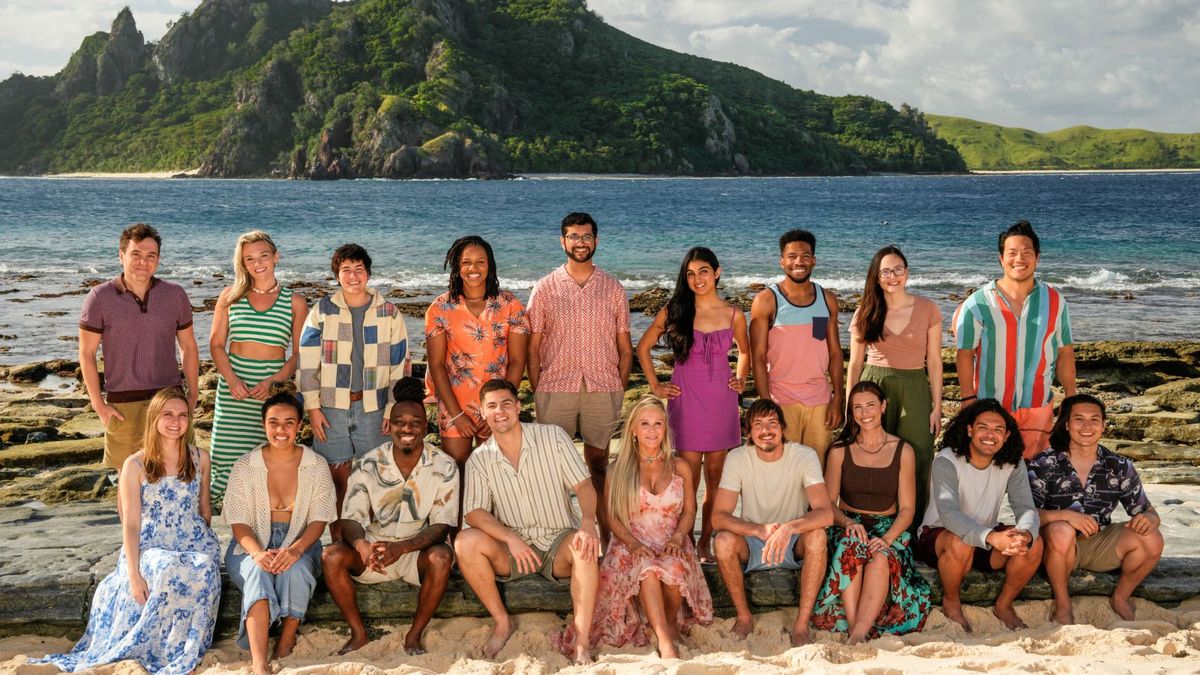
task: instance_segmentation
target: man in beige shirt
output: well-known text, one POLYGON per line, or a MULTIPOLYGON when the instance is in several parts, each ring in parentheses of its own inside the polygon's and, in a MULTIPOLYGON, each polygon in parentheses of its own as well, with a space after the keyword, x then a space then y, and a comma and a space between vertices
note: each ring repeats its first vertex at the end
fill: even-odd
POLYGON ((576 633, 574 656, 576 663, 590 662, 590 631, 597 590, 600 547, 596 519, 597 498, 587 469, 566 432, 554 425, 519 423, 520 410, 516 388, 506 380, 496 379, 483 384, 480 394, 482 414, 493 435, 473 452, 465 465, 464 528, 454 542, 460 570, 495 622, 494 633, 483 647, 483 657, 491 659, 501 651, 514 629, 514 623, 501 598, 497 584, 535 573, 561 585, 569 577, 576 633), (583 519, 576 516, 570 502, 572 492, 577 496, 583 519))
POLYGON ((776 568, 801 570, 799 611, 790 636, 794 646, 809 642, 809 624, 821 584, 825 577, 827 556, 825 528, 833 524, 833 515, 819 460, 814 450, 806 446, 784 441, 785 421, 781 407, 769 398, 759 398, 746 412, 749 444, 730 451, 715 498, 712 524, 718 532, 713 544, 719 570, 738 614, 732 632, 744 639, 754 627, 745 590, 744 574, 751 571, 776 568), (741 500, 740 517, 732 515, 741 500))

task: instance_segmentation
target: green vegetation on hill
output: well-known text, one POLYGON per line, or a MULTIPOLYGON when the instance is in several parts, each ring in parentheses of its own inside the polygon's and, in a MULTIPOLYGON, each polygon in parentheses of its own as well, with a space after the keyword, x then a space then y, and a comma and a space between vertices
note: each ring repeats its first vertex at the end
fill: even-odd
POLYGON ((13 77, 0 85, 0 173, 155 170, 201 166, 205 175, 418 176, 500 175, 518 171, 635 172, 681 174, 819 174, 963 171, 966 166, 952 146, 934 135, 920 112, 861 96, 830 97, 796 89, 748 69, 662 49, 606 25, 579 0, 361 0, 333 5, 326 0, 205 0, 154 45, 133 45, 133 18, 124 11, 110 32, 89 36, 63 72, 48 78, 13 77), (96 71, 104 87, 72 73, 96 71))
POLYGON ((1040 133, 1025 129, 998 126, 964 118, 940 116, 929 114, 927 120, 938 136, 955 146, 971 170, 1101 169, 1200 168, 1200 134, 1172 134, 1133 129, 1099 129, 1087 126, 1078 126, 1047 133, 1040 133))

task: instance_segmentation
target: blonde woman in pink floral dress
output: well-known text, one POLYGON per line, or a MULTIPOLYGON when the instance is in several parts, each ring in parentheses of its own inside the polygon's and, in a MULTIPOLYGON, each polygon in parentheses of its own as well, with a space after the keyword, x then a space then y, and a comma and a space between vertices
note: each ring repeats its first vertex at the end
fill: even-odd
MULTIPOLYGON (((690 537, 697 507, 688 464, 675 456, 666 411, 660 399, 646 395, 634 404, 625 418, 619 455, 609 469, 605 492, 612 538, 601 564, 599 586, 591 633, 592 649, 600 644, 644 646, 648 644, 647 623, 657 639, 659 655, 664 658, 678 658, 678 640, 694 623, 707 624, 713 620, 712 599, 690 537)), ((573 645, 573 629, 569 627, 557 642, 564 645, 573 645)))

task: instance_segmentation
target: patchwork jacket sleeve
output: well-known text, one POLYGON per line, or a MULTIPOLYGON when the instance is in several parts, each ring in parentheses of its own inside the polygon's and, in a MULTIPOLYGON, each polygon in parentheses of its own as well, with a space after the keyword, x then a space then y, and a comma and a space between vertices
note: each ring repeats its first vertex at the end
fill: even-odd
POLYGON ((320 408, 320 374, 322 351, 322 338, 324 319, 320 302, 316 302, 310 310, 301 333, 297 374, 297 386, 303 398, 305 410, 320 408))
POLYGON ((389 376, 386 385, 389 392, 389 401, 391 386, 401 378, 411 375, 411 354, 409 348, 408 337, 403 314, 393 305, 389 322, 391 338, 389 346, 389 376))

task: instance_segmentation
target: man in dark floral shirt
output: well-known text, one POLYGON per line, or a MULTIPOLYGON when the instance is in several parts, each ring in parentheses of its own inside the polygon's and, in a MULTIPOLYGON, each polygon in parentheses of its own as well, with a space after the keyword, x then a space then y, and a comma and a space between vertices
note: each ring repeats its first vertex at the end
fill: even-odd
POLYGON ((1109 602, 1121 619, 1132 620, 1136 614, 1129 595, 1153 569, 1162 555, 1164 543, 1159 527, 1160 519, 1147 497, 1132 461, 1099 445, 1106 419, 1103 403, 1092 395, 1078 394, 1064 400, 1050 439, 1051 447, 1030 462, 1028 468, 1032 497, 1039 511, 1044 541, 1044 563, 1055 597, 1054 621, 1063 624, 1075 623, 1067 587, 1072 570, 1110 571, 1121 568, 1121 576, 1109 602), (1113 525, 1111 515, 1120 502, 1132 520, 1113 525))

